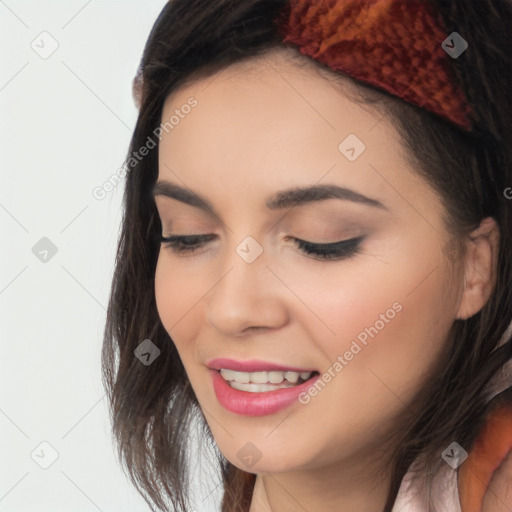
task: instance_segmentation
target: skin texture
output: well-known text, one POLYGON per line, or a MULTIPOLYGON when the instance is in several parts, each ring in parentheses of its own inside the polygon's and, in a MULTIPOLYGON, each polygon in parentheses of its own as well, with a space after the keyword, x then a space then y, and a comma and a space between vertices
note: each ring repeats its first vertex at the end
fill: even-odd
POLYGON ((199 104, 161 140, 159 148, 159 180, 169 180, 209 199, 219 218, 164 195, 155 197, 164 236, 210 234, 217 236, 192 253, 182 255, 162 246, 155 275, 155 292, 159 317, 176 346, 219 449, 235 466, 258 475, 250 512, 347 510, 374 511, 383 509, 389 480, 374 475, 382 437, 393 425, 393 417, 406 406, 441 350, 454 319, 472 316, 485 304, 492 287, 491 271, 497 243, 495 223, 490 219, 472 234, 466 259, 452 266, 444 252, 449 236, 442 223, 443 207, 437 194, 411 168, 394 129, 382 115, 349 100, 338 86, 307 65, 299 66, 281 51, 232 66, 210 77, 182 87, 167 98, 161 119, 166 120, 193 95, 199 104), (374 325, 396 301, 403 307, 307 405, 297 403, 277 413, 249 418, 225 410, 216 399, 206 362, 213 358, 258 359, 326 372, 363 329, 374 325), (282 188, 334 183, 383 202, 387 210, 339 199, 329 199, 273 212, 264 205, 267 199, 282 188), (359 253, 337 261, 322 260, 302 252, 289 236, 316 243, 333 242, 365 234, 359 253), (348 134, 356 134, 367 148, 355 161, 349 161, 337 148, 348 134), (250 235, 264 250, 250 265, 235 250, 250 235), (248 441, 256 446, 262 457, 249 469, 236 454, 248 441))

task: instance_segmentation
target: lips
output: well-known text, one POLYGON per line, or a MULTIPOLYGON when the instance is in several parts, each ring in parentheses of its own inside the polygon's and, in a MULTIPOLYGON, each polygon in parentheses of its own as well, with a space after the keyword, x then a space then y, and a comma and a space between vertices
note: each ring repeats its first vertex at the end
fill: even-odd
POLYGON ((321 378, 320 374, 313 375, 308 381, 301 384, 276 390, 261 392, 248 392, 232 388, 225 379, 221 376, 219 371, 211 368, 209 372, 211 376, 214 392, 220 405, 224 407, 226 410, 236 414, 248 416, 260 416, 275 413, 286 408, 291 406, 297 402, 300 395, 308 392, 309 388, 315 386, 316 382, 321 378))
POLYGON ((289 366, 261 360, 254 360, 240 361, 227 358, 216 358, 211 360, 207 364, 208 368, 215 370, 225 369, 249 373, 267 371, 281 371, 286 372, 288 371, 300 373, 311 372, 317 372, 316 369, 309 367, 303 367, 289 366))

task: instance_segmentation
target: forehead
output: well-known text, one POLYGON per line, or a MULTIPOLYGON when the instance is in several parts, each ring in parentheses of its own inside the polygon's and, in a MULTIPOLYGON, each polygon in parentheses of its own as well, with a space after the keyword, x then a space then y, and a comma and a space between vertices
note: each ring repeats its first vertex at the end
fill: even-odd
POLYGON ((179 121, 162 141, 161 148, 170 150, 177 155, 186 143, 189 152, 199 156, 208 150, 210 158, 224 152, 223 158, 243 156, 245 160, 281 144, 298 156, 307 157, 307 144, 321 143, 328 153, 336 151, 341 140, 350 133, 366 134, 378 119, 378 115, 349 100, 340 90, 339 84, 325 78, 311 65, 302 63, 299 67, 296 58, 292 59, 286 54, 277 52, 237 63, 208 77, 201 78, 174 91, 165 101, 161 118, 162 124, 181 111, 192 96, 198 103, 188 114, 183 114, 179 121), (230 150, 226 155, 225 148, 229 146, 230 150))
POLYGON ((427 185, 411 168, 396 130, 382 112, 354 100, 355 87, 349 80, 334 79, 332 75, 286 52, 281 51, 236 63, 210 76, 199 78, 181 87, 168 96, 163 107, 161 120, 163 124, 173 116, 177 121, 168 133, 163 132, 159 147, 159 179, 169 179, 193 188, 204 195, 221 198, 228 204, 231 195, 270 195, 274 190, 315 184, 322 180, 335 183, 373 196, 389 204, 388 197, 397 193, 388 183, 410 195, 409 201, 415 201, 414 186, 419 194, 425 194, 427 185), (356 141, 364 149, 355 161, 350 161, 340 148, 345 140, 356 141), (192 98, 196 103, 193 109, 185 108, 192 98))
MULTIPOLYGON (((262 117, 290 125, 303 121, 297 128, 301 127, 304 131, 316 129, 319 124, 333 132, 338 130, 341 119, 337 114, 344 112, 343 117, 354 130, 367 128, 368 122, 374 124, 375 120, 383 118, 379 110, 370 108, 362 102, 354 103, 347 94, 357 96, 358 87, 349 79, 340 74, 326 70, 310 59, 291 49, 280 48, 261 56, 250 58, 233 64, 211 75, 196 78, 190 77, 186 84, 179 88, 167 97, 162 113, 163 122, 176 110, 186 103, 190 96, 194 96, 199 102, 202 122, 210 115, 216 115, 218 121, 229 116, 229 121, 235 121, 233 114, 239 112, 244 125, 257 125, 262 117), (252 114, 250 119, 244 118, 248 114, 252 114), (333 106, 337 107, 333 112, 333 106)), ((267 130, 271 128, 272 124, 266 123, 267 130)))

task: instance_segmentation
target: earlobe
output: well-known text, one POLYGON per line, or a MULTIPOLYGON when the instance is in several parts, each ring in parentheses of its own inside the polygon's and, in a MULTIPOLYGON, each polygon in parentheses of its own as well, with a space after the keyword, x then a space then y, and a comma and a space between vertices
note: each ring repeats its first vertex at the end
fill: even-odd
POLYGON ((456 319, 468 319, 482 309, 491 295, 495 282, 499 244, 499 229, 494 218, 488 217, 481 222, 480 226, 470 234, 466 246, 466 251, 464 277, 464 287, 456 319))

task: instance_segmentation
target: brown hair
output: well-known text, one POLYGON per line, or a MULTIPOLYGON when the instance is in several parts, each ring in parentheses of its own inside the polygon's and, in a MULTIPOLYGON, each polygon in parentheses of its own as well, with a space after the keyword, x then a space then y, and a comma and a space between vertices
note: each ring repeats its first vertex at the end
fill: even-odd
MULTIPOLYGON (((193 420, 198 418, 204 439, 215 447, 214 441, 173 342, 159 320, 154 295, 154 275, 159 252, 160 221, 150 191, 158 176, 158 150, 152 150, 142 159, 134 161, 131 155, 144 145, 161 122, 162 107, 167 95, 189 81, 206 77, 234 63, 257 56, 282 45, 275 22, 288 4, 283 0, 172 0, 165 5, 150 33, 141 62, 141 105, 125 165, 129 166, 123 200, 123 216, 106 321, 102 355, 102 376, 109 400, 113 435, 119 456, 135 486, 153 510, 168 510, 167 499, 178 512, 189 510, 189 442, 193 420), (133 352, 144 339, 149 339, 162 351, 150 366, 143 365, 133 352)), ((469 133, 436 116, 370 86, 358 84, 359 100, 385 111, 399 133, 416 170, 438 191, 446 208, 446 224, 462 257, 464 240, 485 217, 494 217, 500 229, 497 277, 491 297, 481 310, 466 321, 456 320, 443 353, 414 399, 414 413, 406 407, 398 424, 391 468, 392 482, 384 512, 390 512, 404 474, 418 455, 423 463, 421 474, 434 474, 441 463, 440 452, 454 440, 469 451, 488 408, 484 391, 491 378, 512 356, 512 340, 495 350, 512 317, 512 269, 510 256, 512 248, 511 203, 503 192, 512 185, 512 52, 511 43, 512 5, 509 0, 450 1, 430 0, 450 31, 458 31, 470 45, 464 54, 453 62, 454 76, 464 90, 474 112, 474 128, 469 133)), ((224 487, 222 512, 248 512, 256 476, 234 466, 215 449, 224 487)))

